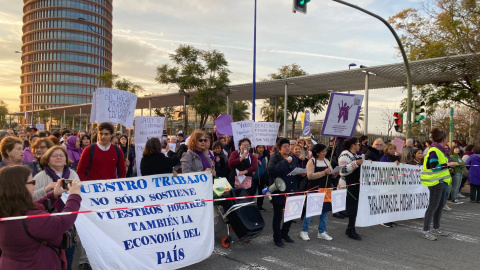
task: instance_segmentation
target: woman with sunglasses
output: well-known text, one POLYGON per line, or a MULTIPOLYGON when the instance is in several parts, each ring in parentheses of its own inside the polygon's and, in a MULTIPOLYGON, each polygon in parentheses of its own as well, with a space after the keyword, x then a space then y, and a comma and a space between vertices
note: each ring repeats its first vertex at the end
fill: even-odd
POLYGON ((198 172, 207 171, 211 172, 214 177, 215 175, 214 164, 213 162, 205 151, 206 149, 206 142, 205 133, 201 130, 196 129, 193 133, 189 138, 188 143, 188 152, 184 153, 181 159, 182 173, 198 172))
MULTIPOLYGON (((0 222, 0 249, 2 253, 0 260, 0 268, 5 270, 14 269, 51 269, 58 270, 63 269, 66 262, 64 249, 55 248, 61 246, 63 235, 75 222, 77 215, 62 215, 0 222), (44 241, 50 245, 44 245, 38 241, 44 241)), ((32 198, 36 181, 32 179, 31 171, 25 166, 14 165, 0 169, 0 214, 0 218, 20 216, 28 216, 45 214, 44 202, 48 199, 54 204, 67 189, 63 189, 63 179, 59 180, 53 190, 43 197, 33 202, 32 198)), ((71 184, 68 184, 68 190, 70 194, 63 210, 65 212, 79 211, 81 199, 80 183, 75 179, 71 184)))

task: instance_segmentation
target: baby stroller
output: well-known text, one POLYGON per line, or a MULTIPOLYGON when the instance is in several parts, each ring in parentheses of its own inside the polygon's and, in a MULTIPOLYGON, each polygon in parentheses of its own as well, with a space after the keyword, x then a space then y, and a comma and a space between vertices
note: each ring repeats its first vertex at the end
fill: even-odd
MULTIPOLYGON (((239 241, 245 241, 247 244, 252 239, 260 235, 265 224, 263 218, 252 199, 235 199, 231 200, 221 201, 221 207, 217 206, 218 211, 227 225, 227 236, 222 238, 222 247, 228 248, 233 241, 230 231, 233 230, 237 236, 239 241)), ((248 192, 242 188, 235 188, 225 192, 223 197, 228 198, 249 196, 248 192)))

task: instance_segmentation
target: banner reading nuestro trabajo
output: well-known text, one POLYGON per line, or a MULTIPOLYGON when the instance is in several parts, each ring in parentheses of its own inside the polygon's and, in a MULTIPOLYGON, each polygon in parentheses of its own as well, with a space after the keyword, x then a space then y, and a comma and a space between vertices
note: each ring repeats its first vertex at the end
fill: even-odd
POLYGON ((412 165, 402 164, 366 161, 361 165, 360 190, 356 226, 361 227, 371 226, 384 223, 419 218, 423 218, 429 202, 429 192, 428 188, 421 185, 419 174, 421 167, 412 165), (382 178, 388 179, 376 180, 382 178))
MULTIPOLYGON (((203 200, 212 199, 213 182, 211 173, 200 172, 184 174, 174 177, 170 174, 159 175, 120 179, 82 182, 82 199, 81 210, 107 209, 195 201, 200 201, 190 203, 148 207, 82 214, 77 217, 75 224, 91 265, 93 269, 175 269, 187 266, 202 261, 211 255, 214 245, 214 238, 212 202, 199 202, 203 200)), ((68 195, 64 195, 64 202, 68 195)))

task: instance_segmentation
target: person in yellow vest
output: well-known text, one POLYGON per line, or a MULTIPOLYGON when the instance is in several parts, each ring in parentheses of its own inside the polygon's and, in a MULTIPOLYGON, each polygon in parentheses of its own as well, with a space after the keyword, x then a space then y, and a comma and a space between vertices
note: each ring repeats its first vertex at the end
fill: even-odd
POLYGON ((424 159, 423 168, 420 177, 422 185, 427 186, 430 192, 429 205, 425 213, 422 237, 432 241, 437 239, 436 235, 448 236, 450 233, 443 230, 440 226, 440 221, 443 207, 445 203, 445 187, 448 186, 452 179, 448 167, 454 166, 458 166, 458 162, 452 162, 445 147, 447 144, 447 136, 446 132, 435 127, 431 132, 431 137, 433 142, 424 159), (433 230, 429 229, 433 218, 433 230))

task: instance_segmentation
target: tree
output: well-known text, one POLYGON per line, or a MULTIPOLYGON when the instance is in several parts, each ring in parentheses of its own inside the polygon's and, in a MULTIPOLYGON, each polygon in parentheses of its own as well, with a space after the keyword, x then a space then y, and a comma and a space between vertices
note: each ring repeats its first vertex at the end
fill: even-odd
MULTIPOLYGON (((265 122, 274 122, 274 114, 275 106, 274 104, 270 104, 270 100, 268 99, 264 99, 264 104, 261 109, 261 114, 265 122)), ((277 122, 279 122, 280 123, 279 130, 283 129, 283 122, 284 114, 283 105, 281 108, 277 106, 277 122)), ((277 103, 278 105, 278 101, 277 99, 277 103)))
POLYGON ((248 112, 248 107, 249 103, 245 101, 235 101, 237 102, 233 102, 233 110, 232 117, 233 121, 241 121, 246 120, 249 118, 250 114, 250 112, 248 112))
POLYGON ((6 119, 6 115, 9 113, 7 105, 4 101, 0 100, 0 128, 8 126, 5 124, 7 123, 6 119))
POLYGON ((40 119, 41 123, 44 123, 46 130, 47 128, 47 123, 52 115, 52 111, 47 110, 45 106, 41 106, 42 109, 39 113, 38 111, 38 115, 40 119))
POLYGON ((104 86, 110 88, 114 88, 120 90, 126 91, 134 94, 137 95, 141 92, 145 91, 145 89, 140 85, 136 84, 132 82, 128 79, 123 78, 119 80, 118 81, 119 76, 118 74, 114 74, 108 71, 101 75, 97 75, 97 78, 102 81, 104 86))
MULTIPOLYGON (((297 120, 299 113, 303 112, 308 108, 312 114, 317 114, 323 111, 325 106, 328 104, 330 94, 316 94, 318 95, 296 96, 288 96, 287 105, 287 112, 290 116, 290 119, 292 123, 292 129, 291 138, 295 138, 295 124, 297 120)), ((277 79, 308 75, 299 65, 295 64, 285 65, 278 69, 278 73, 273 73, 269 75, 271 79, 277 79)), ((284 106, 284 97, 279 97, 277 103, 282 110, 284 106)))
MULTIPOLYGON (((227 86, 230 81, 228 77, 229 73, 228 64, 223 54, 215 50, 211 51, 200 50, 188 45, 180 45, 175 51, 175 53, 169 55, 174 65, 164 64, 157 67, 157 75, 154 81, 172 87, 176 87, 181 94, 185 95, 187 103, 191 105, 200 116, 200 128, 204 128, 206 122, 208 117, 220 114, 226 102, 226 96, 229 92, 227 86)), ((184 130, 187 130, 188 120, 185 114, 184 121, 184 130)))
MULTIPOLYGON (((421 10, 407 9, 388 19, 394 28, 403 33, 401 37, 406 52, 410 60, 416 60, 453 55, 474 53, 480 51, 480 2, 472 0, 428 0, 421 10)), ((480 113, 480 81, 471 68, 464 66, 453 67, 459 72, 466 75, 454 82, 444 82, 417 87, 416 94, 426 102, 428 108, 438 108, 438 105, 442 105, 446 108, 453 104, 462 104, 480 113)))

